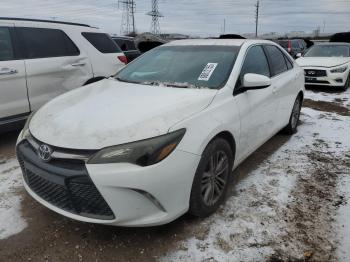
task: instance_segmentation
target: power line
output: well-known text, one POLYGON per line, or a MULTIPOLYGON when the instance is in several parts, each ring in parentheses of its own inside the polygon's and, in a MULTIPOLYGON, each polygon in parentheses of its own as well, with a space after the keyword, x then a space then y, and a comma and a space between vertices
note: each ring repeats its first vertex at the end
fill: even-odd
POLYGON ((159 12, 158 7, 158 0, 152 0, 152 11, 151 11, 146 14, 152 17, 151 28, 151 32, 156 35, 160 35, 160 31, 159 18, 164 16, 159 12))

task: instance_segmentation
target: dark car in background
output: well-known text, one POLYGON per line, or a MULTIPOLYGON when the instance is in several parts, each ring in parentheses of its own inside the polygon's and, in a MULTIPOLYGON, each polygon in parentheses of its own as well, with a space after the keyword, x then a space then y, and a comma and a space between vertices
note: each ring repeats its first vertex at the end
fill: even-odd
POLYGON ((308 47, 306 42, 302 39, 280 39, 276 42, 280 45, 294 58, 296 58, 298 53, 303 53, 308 47))
POLYGON ((121 49, 125 55, 127 59, 127 62, 130 62, 137 58, 137 57, 141 55, 141 53, 137 48, 135 43, 134 38, 130 37, 112 37, 112 38, 115 42, 121 49))

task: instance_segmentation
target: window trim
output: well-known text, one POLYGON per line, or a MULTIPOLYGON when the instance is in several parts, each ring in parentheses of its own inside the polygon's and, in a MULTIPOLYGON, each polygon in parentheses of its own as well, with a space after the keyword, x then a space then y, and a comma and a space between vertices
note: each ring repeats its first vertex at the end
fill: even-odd
MULTIPOLYGON (((19 26, 21 27, 17 27, 14 29, 16 37, 19 41, 18 48, 23 51, 21 53, 21 59, 26 60, 41 59, 50 58, 69 57, 77 57, 81 55, 81 52, 79 48, 75 43, 62 29, 52 28, 35 27, 19 26), (68 38, 78 51, 77 54, 71 55, 50 56, 30 57, 28 55, 28 48, 25 41, 23 37, 17 29, 21 29, 19 28, 35 29, 54 30, 61 32, 64 35, 68 38)), ((64 39, 65 44, 65 48, 67 48, 66 43, 67 45, 66 39, 64 39)))

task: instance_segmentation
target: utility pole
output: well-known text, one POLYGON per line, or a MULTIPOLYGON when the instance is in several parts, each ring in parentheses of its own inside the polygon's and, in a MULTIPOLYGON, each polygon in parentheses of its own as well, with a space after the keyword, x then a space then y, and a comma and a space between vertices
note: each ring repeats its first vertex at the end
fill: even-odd
POLYGON ((159 18, 164 16, 159 12, 158 7, 158 0, 152 0, 152 11, 151 11, 146 14, 152 17, 151 28, 151 32, 156 35, 160 35, 160 31, 159 18))
POLYGON ((122 4, 123 11, 122 18, 122 22, 120 32, 121 34, 128 35, 132 34, 134 35, 136 34, 135 15, 135 11, 136 5, 134 0, 118 0, 118 8, 120 3, 121 4, 122 4))
POLYGON ((224 35, 226 31, 226 19, 224 19, 223 32, 224 35))
POLYGON ((258 35, 258 31, 259 15, 259 11, 260 5, 259 0, 257 0, 257 2, 255 6, 256 7, 255 18, 256 29, 255 30, 255 36, 257 39, 258 35))

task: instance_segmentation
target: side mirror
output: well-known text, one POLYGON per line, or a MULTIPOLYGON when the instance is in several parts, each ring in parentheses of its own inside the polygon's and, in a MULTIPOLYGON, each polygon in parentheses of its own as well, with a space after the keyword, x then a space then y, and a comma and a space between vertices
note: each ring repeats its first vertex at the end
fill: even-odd
POLYGON ((257 74, 247 73, 249 74, 245 74, 243 80, 243 87, 241 87, 245 90, 250 90, 266 88, 270 86, 271 84, 271 79, 268 77, 263 75, 257 74))
POLYGON ((301 58, 302 57, 302 53, 297 53, 296 56, 296 58, 301 58))

